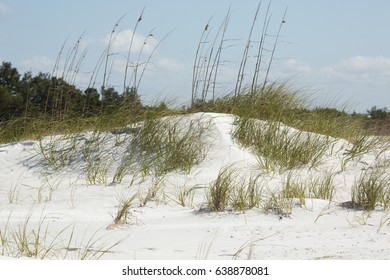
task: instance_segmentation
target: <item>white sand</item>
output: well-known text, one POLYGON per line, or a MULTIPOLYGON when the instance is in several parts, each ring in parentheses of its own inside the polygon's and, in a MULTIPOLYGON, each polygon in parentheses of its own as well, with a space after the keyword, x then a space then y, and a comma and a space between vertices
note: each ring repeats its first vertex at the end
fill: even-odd
MULTIPOLYGON (((348 142, 339 140, 317 168, 298 170, 302 177, 315 176, 330 170, 335 173, 336 194, 332 202, 315 199, 306 199, 305 207, 296 203, 290 216, 283 216, 272 213, 265 214, 261 209, 253 209, 240 213, 230 210, 218 213, 205 210, 205 190, 216 177, 221 168, 232 164, 244 174, 262 174, 261 178, 270 189, 278 189, 287 176, 287 172, 267 174, 261 172, 255 155, 233 141, 230 133, 235 119, 230 115, 214 114, 195 114, 185 117, 198 122, 199 126, 208 127, 205 138, 209 146, 206 158, 192 169, 191 173, 177 172, 168 173, 162 180, 161 188, 154 200, 141 207, 137 201, 131 209, 129 223, 122 225, 112 225, 118 209, 118 198, 138 193, 144 194, 159 179, 148 177, 142 182, 137 179, 131 186, 132 174, 127 175, 122 182, 114 185, 109 183, 127 142, 115 145, 115 137, 130 137, 126 134, 120 136, 106 133, 103 143, 108 166, 107 183, 90 185, 86 179, 82 155, 75 155, 73 163, 59 171, 53 171, 44 161, 38 151, 38 142, 30 141, 0 145, 0 230, 8 239, 4 254, 0 259, 22 258, 11 235, 21 229, 25 220, 29 217, 27 232, 37 234, 39 221, 43 222, 41 231, 48 230, 46 241, 42 241, 41 245, 50 246, 51 241, 55 240, 53 249, 47 258, 78 258, 85 252, 92 259, 93 250, 100 250, 122 241, 101 257, 105 259, 267 259, 390 259, 390 214, 380 208, 368 214, 362 211, 341 207, 340 203, 351 200, 351 188, 363 170, 374 164, 378 151, 373 151, 348 163, 344 171, 341 165, 343 154, 349 146, 348 142), (178 188, 197 186, 192 202, 186 208, 176 203, 178 188)), ((390 158, 390 150, 380 156, 390 158)))

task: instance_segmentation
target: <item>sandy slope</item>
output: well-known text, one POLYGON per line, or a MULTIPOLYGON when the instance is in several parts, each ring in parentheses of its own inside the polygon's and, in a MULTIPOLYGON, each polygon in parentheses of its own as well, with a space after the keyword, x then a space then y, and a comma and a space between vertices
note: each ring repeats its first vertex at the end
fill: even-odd
MULTIPOLYGON (((114 217, 117 213, 118 197, 129 196, 136 193, 144 194, 151 185, 158 182, 158 178, 149 177, 142 181, 137 180, 131 185, 132 176, 128 174, 120 184, 98 184, 90 185, 84 176, 82 155, 75 155, 70 165, 58 171, 51 170, 38 153, 38 142, 32 141, 0 145, 0 230, 8 239, 8 246, 2 258, 21 257, 12 238, 12 232, 17 232, 29 216, 27 231, 37 233, 39 220, 48 231, 47 238, 42 243, 48 245, 55 239, 55 247, 48 258, 80 258, 85 252, 87 257, 92 258, 94 250, 104 249, 120 240, 119 244, 103 255, 102 259, 230 259, 234 258, 273 259, 390 259, 390 225, 380 226, 390 215, 380 209, 369 214, 340 206, 340 203, 350 200, 352 185, 361 172, 374 163, 376 150, 348 164, 345 170, 341 170, 341 159, 349 143, 339 139, 318 168, 296 171, 304 178, 329 170, 335 173, 336 194, 333 202, 307 198, 305 207, 296 203, 290 216, 283 216, 254 209, 241 213, 230 211, 216 213, 205 210, 205 190, 223 167, 232 164, 240 170, 241 175, 259 174, 269 188, 278 189, 286 177, 286 173, 262 174, 253 153, 233 142, 231 135, 234 119, 231 115, 213 114, 195 114, 185 117, 184 122, 195 121, 205 132, 204 140, 209 143, 206 158, 191 170, 190 174, 175 171, 167 174, 161 182, 162 187, 157 197, 142 207, 137 203, 131 208, 130 224, 113 226, 114 217), (197 186, 192 203, 184 208, 175 202, 177 191, 181 186, 197 186)), ((108 133, 103 136, 103 151, 110 168, 106 177, 112 176, 125 145, 118 145, 118 137, 123 137, 124 143, 129 135, 116 135, 108 133)), ((390 157, 390 152, 385 152, 382 157, 390 157)))

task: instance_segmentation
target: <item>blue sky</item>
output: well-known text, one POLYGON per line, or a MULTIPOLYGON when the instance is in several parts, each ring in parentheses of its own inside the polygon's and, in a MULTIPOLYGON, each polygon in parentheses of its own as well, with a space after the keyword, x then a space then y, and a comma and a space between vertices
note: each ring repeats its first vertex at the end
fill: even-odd
MULTIPOLYGON (((87 50, 75 82, 81 87, 87 86, 90 80, 91 73, 107 43, 113 26, 122 15, 126 14, 116 29, 116 39, 112 46, 114 63, 111 69, 108 84, 122 88, 125 59, 133 29, 141 11, 145 7, 143 18, 136 32, 131 60, 136 60, 146 37, 147 43, 144 47, 142 61, 146 60, 153 49, 166 34, 174 30, 159 46, 153 56, 142 80, 140 93, 145 101, 153 101, 162 99, 175 100, 178 105, 190 99, 193 62, 198 41, 206 23, 211 17, 210 32, 216 32, 231 5, 231 14, 226 39, 235 39, 222 54, 223 63, 218 80, 218 92, 223 94, 232 90, 253 16, 259 0, 114 0, 107 1, 99 0, 0 0, 0 60, 10 61, 20 72, 31 71, 35 73, 39 71, 52 73, 54 64, 63 43, 67 38, 64 53, 70 51, 82 33, 80 52, 87 50), (153 29, 153 37, 147 37, 153 29)), ((312 95, 318 103, 339 106, 347 105, 348 109, 363 112, 373 106, 390 108, 390 38, 388 28, 390 24, 390 1, 338 0, 272 0, 269 34, 276 34, 284 12, 288 8, 286 22, 283 26, 271 73, 271 78, 280 81, 289 80, 292 86, 312 95)), ((261 28, 267 2, 264 0, 257 26, 257 35, 261 28)), ((270 37, 268 47, 272 46, 274 38, 270 37)), ((66 60, 63 54, 62 63, 66 60)))

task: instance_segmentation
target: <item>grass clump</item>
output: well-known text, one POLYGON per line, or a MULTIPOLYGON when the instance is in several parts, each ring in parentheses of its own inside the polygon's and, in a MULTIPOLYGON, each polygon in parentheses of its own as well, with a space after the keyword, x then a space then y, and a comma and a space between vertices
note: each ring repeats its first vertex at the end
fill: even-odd
POLYGON ((263 189, 258 181, 259 177, 249 176, 248 180, 239 175, 239 170, 230 166, 228 166, 221 169, 216 180, 212 182, 206 194, 208 208, 212 211, 224 211, 228 209, 232 209, 241 212, 255 207, 259 207, 261 203, 261 198, 263 189))
POLYGON ((296 179, 294 181, 293 176, 293 175, 290 171, 288 174, 285 182, 283 188, 280 193, 281 197, 288 199, 298 199, 299 203, 299 205, 303 206, 307 203, 305 202, 306 196, 307 191, 306 193, 307 188, 305 184, 301 183, 300 181, 296 179))
POLYGON ((84 235, 80 243, 74 240, 75 232, 75 227, 67 226, 54 235, 49 234, 49 226, 45 218, 41 215, 38 220, 36 225, 32 227, 32 212, 29 212, 22 223, 15 228, 9 226, 11 214, 8 217, 6 225, 0 231, 1 255, 6 256, 11 256, 16 258, 25 257, 36 259, 68 259, 71 252, 76 254, 74 257, 81 260, 94 259, 99 259, 113 248, 125 240, 123 239, 110 244, 102 241, 102 237, 97 237, 98 230, 88 238, 84 235), (67 232, 71 227, 71 233, 67 232), (65 239, 69 241, 64 244, 65 239))
POLYGON ((362 128, 363 118, 358 115, 351 115, 345 112, 344 109, 340 110, 335 108, 321 107, 317 107, 311 109, 307 108, 295 110, 290 119, 283 119, 283 122, 298 129, 316 133, 337 138, 350 139, 355 138, 357 134, 362 133, 362 128))
POLYGON ((254 92, 253 87, 242 91, 236 95, 229 95, 216 100, 200 104, 203 106, 193 107, 206 111, 225 113, 230 113, 245 119, 255 119, 276 122, 281 122, 297 129, 333 137, 335 138, 354 139, 358 134, 363 132, 364 116, 355 114, 351 115, 342 110, 326 107, 313 107, 313 102, 303 90, 297 90, 287 83, 268 82, 264 87, 257 88, 254 92))
POLYGON ((193 166, 202 160, 206 153, 206 145, 203 137, 207 130, 209 124, 203 123, 199 120, 193 120, 178 116, 163 117, 166 111, 154 111, 150 109, 144 120, 129 126, 123 126, 111 128, 109 133, 103 133, 97 126, 92 132, 83 132, 46 137, 37 142, 37 150, 45 164, 53 170, 58 171, 69 166, 73 163, 82 163, 88 184, 107 184, 112 165, 115 160, 111 155, 105 144, 111 142, 110 136, 114 135, 115 147, 125 148, 110 180, 113 184, 120 183, 127 174, 132 171, 146 176, 152 174, 156 176, 161 176, 168 172, 175 171, 190 172, 193 166), (124 137, 117 136, 120 132, 124 137))
POLYGON ((180 117, 162 118, 157 118, 153 117, 145 120, 141 125, 138 131, 131 140, 131 153, 140 164, 141 171, 145 176, 151 172, 158 176, 174 170, 181 170, 186 172, 190 172, 193 166, 199 162, 205 157, 206 149, 205 143, 202 138, 207 128, 196 121, 189 121, 185 120, 180 117))
POLYGON ((235 174, 234 169, 228 166, 220 170, 216 180, 212 183, 206 195, 208 208, 212 211, 224 211, 229 205, 229 203, 234 186, 234 182, 235 174))
POLYGON ((301 207, 305 205, 306 193, 306 185, 301 183, 297 178, 293 178, 293 173, 289 172, 285 181, 281 189, 274 191, 269 191, 268 196, 263 205, 263 209, 266 213, 271 212, 281 216, 287 216, 285 217, 291 216, 294 205, 298 203, 301 207))
POLYGON ((142 207, 146 206, 146 204, 152 201, 158 202, 162 199, 160 195, 164 196, 164 186, 165 188, 164 182, 164 178, 162 177, 155 177, 151 179, 151 183, 147 189, 146 193, 143 193, 139 192, 138 194, 138 198, 140 202, 140 206, 142 207))
POLYGON ((123 155, 121 160, 116 170, 112 179, 112 182, 113 184, 122 182, 123 179, 126 174, 130 171, 132 166, 133 166, 133 163, 130 156, 125 154, 126 155, 123 155))
POLYGON ((236 128, 233 135, 237 141, 247 147, 251 147, 257 155, 261 167, 268 172, 287 169, 292 169, 307 165, 311 167, 318 165, 328 148, 326 137, 292 129, 279 122, 262 122, 258 120, 245 118, 238 118, 236 121, 236 128))
POLYGON ((129 220, 131 215, 130 210, 136 197, 136 195, 135 195, 128 197, 122 196, 118 197, 119 204, 117 213, 114 219, 114 224, 117 225, 127 224, 129 220))
POLYGON ((307 197, 332 201, 335 193, 335 187, 333 182, 334 174, 330 171, 325 173, 320 176, 311 176, 307 178, 302 178, 290 171, 287 176, 280 190, 269 191, 268 198, 263 201, 263 210, 266 212, 271 212, 283 216, 290 216, 295 205, 305 206, 307 197))
POLYGON ((229 95, 210 103, 204 103, 202 109, 208 111, 234 114, 240 117, 260 119, 265 120, 282 121, 291 120, 295 113, 305 108, 306 104, 306 100, 300 96, 298 92, 293 90, 285 83, 278 83, 270 83, 260 90, 252 91, 250 89, 244 90, 237 95, 229 95))
POLYGON ((346 159, 345 159, 347 162, 363 155, 376 149, 378 149, 382 152, 389 147, 388 141, 382 139, 381 137, 369 135, 366 133, 361 134, 354 137, 356 138, 352 139, 351 138, 352 145, 353 144, 351 148, 347 150, 346 151, 345 156, 346 154, 346 159))
POLYGON ((70 164, 77 156, 77 152, 76 143, 74 135, 60 135, 56 136, 49 136, 39 140, 36 149, 38 153, 51 168, 56 171, 70 164))
POLYGON ((60 235, 64 232, 66 228, 60 231, 58 234, 51 238, 49 238, 48 229, 48 225, 44 226, 45 218, 40 217, 36 228, 30 228, 30 222, 32 214, 31 211, 26 217, 22 225, 10 232, 8 237, 2 236, 2 245, 3 249, 2 253, 4 254, 4 247, 9 254, 15 257, 27 257, 43 259, 55 256, 60 242, 60 235))
POLYGON ((232 208, 237 211, 243 212, 248 209, 259 207, 262 201, 263 187, 258 183, 259 176, 255 177, 251 177, 247 180, 244 179, 241 183, 236 184, 231 195, 231 200, 232 208))
POLYGON ((327 171, 322 174, 322 175, 318 177, 310 178, 308 181, 309 185, 308 188, 309 196, 312 198, 327 200, 332 201, 335 193, 334 177, 335 175, 336 174, 331 171, 327 171))
POLYGON ((185 186, 182 186, 175 188, 175 197, 174 201, 183 207, 189 206, 190 208, 193 204, 194 197, 195 195, 195 191, 201 187, 197 186, 190 187, 183 185, 185 186))
MULTIPOLYGON (((238 116, 235 123, 236 127, 233 133, 233 137, 241 144, 247 147, 251 147, 257 155, 262 168, 268 172, 292 169, 307 165, 314 167, 319 164, 322 158, 327 152, 330 142, 330 136, 338 133, 331 129, 333 122, 329 126, 327 130, 317 125, 326 123, 327 114, 323 114, 321 110, 310 110, 306 109, 308 100, 292 90, 285 84, 281 84, 273 83, 266 86, 260 91, 245 92, 235 97, 228 97, 217 103, 220 109, 224 110, 228 109, 233 113, 238 116), (325 136, 309 132, 325 133, 325 136), (308 119, 317 121, 309 123, 308 119), (316 115, 310 117, 309 114, 314 114, 314 111, 316 115)), ((336 119, 336 115, 331 113, 331 118, 336 119)))
POLYGON ((365 210, 374 210, 378 206, 382 206, 385 210, 389 209, 390 205, 390 184, 389 165, 389 161, 377 164, 372 167, 365 170, 357 179, 355 183, 352 188, 352 206, 355 208, 361 208, 365 210))
POLYGON ((263 211, 266 213, 270 213, 268 212, 274 213, 278 215, 288 217, 292 214, 292 210, 294 206, 294 197, 291 197, 289 191, 281 192, 276 192, 269 192, 268 197, 265 201, 263 205, 263 211))
POLYGON ((109 163, 105 162, 104 160, 99 158, 95 161, 89 160, 86 165, 86 172, 87 180, 91 185, 96 184, 107 184, 107 175, 109 167, 109 163))

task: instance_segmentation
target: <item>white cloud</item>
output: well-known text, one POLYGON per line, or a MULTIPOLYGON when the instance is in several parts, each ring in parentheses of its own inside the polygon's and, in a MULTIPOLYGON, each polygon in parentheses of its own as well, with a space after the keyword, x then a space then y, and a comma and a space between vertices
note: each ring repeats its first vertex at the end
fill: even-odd
POLYGON ((283 72, 287 72, 294 75, 294 74, 301 73, 299 74, 306 73, 311 73, 313 70, 310 64, 304 62, 299 60, 290 58, 284 61, 283 62, 281 66, 281 71, 283 72))
POLYGON ((352 82, 361 83, 390 83, 390 58, 380 56, 376 57, 362 56, 349 57, 351 58, 344 59, 332 65, 321 68, 321 73, 330 79, 335 79, 335 80, 352 82))
POLYGON ((45 56, 33 56, 33 57, 22 61, 21 63, 27 72, 28 71, 38 72, 38 71, 46 73, 47 72, 51 72, 53 69, 55 62, 47 57, 45 56))
POLYGON ((355 56, 341 61, 335 66, 336 70, 347 72, 356 73, 369 71, 371 72, 375 72, 390 71, 390 58, 380 57, 371 57, 355 56))
POLYGON ((186 69, 186 65, 176 59, 172 58, 162 58, 157 61, 156 65, 159 70, 175 72, 180 72, 185 70, 186 69))
POLYGON ((11 9, 4 1, 0 0, 0 15, 6 15, 11 13, 11 9))
MULTIPOLYGON (((115 53, 127 53, 131 44, 132 44, 132 50, 131 48, 132 53, 139 53, 141 49, 144 54, 150 54, 158 43, 158 42, 153 36, 153 34, 149 34, 146 36, 136 33, 135 33, 133 37, 133 31, 128 29, 114 33, 114 36, 112 36, 112 40, 111 51, 115 53), (132 39, 133 38, 133 42, 132 39)), ((105 45, 108 45, 110 41, 111 33, 104 38, 105 45)))

